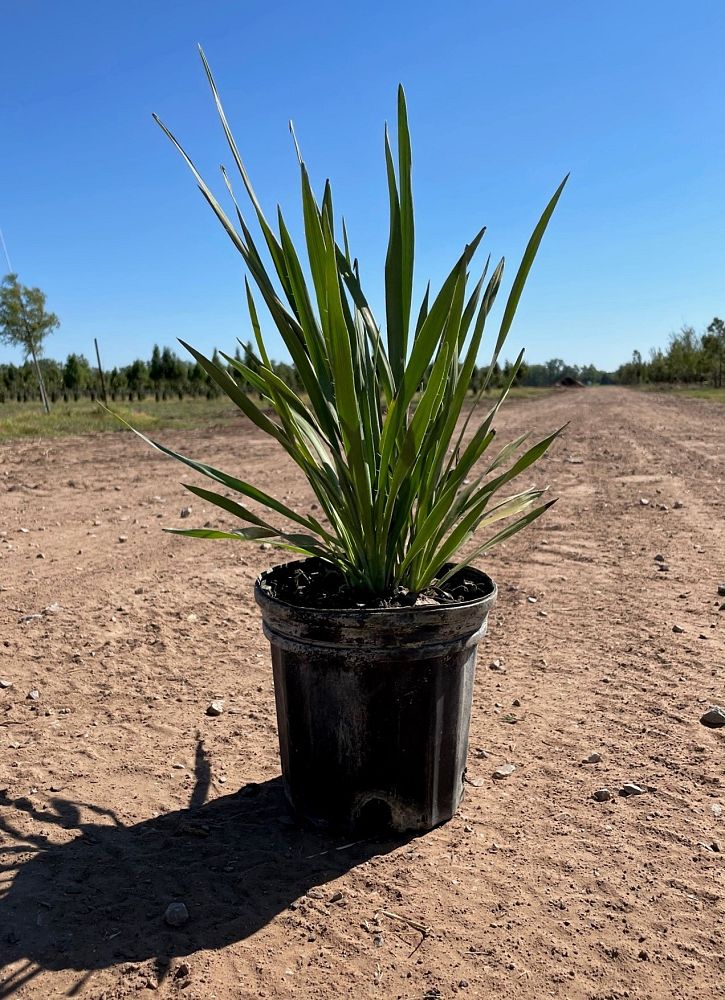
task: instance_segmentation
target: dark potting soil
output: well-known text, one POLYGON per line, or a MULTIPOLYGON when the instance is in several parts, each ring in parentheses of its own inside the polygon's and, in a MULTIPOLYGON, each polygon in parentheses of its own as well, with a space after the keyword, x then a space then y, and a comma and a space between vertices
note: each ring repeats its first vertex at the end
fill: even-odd
POLYGON ((302 562, 279 565, 260 580, 261 589, 270 597, 298 607, 341 610, 346 609, 381 609, 418 606, 436 606, 473 601, 486 597, 491 590, 481 583, 480 577, 464 568, 448 580, 444 587, 431 587, 417 594, 401 587, 389 596, 382 597, 363 594, 349 586, 340 570, 321 559, 311 558, 302 562))

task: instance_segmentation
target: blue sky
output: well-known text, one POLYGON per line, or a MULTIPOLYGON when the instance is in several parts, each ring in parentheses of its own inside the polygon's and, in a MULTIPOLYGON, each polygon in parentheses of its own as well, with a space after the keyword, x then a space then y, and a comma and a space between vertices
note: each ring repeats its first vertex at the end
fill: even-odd
MULTIPOLYGON (((201 41, 214 70, 237 139, 261 200, 271 215, 278 201, 298 233, 298 174, 286 122, 292 117, 317 189, 331 176, 337 214, 344 214, 367 287, 380 318, 387 207, 382 140, 383 121, 394 116, 396 83, 406 87, 413 140, 417 235, 417 287, 439 280, 479 225, 487 224, 487 250, 507 257, 509 281, 537 216, 567 170, 573 174, 542 246, 505 353, 511 358, 524 345, 530 362, 555 357, 607 367, 664 342, 685 321, 700 329, 725 309, 725 6, 722 2, 612 1, 411 2, 370 4, 129 0, 116 4, 70 0, 0 0, 0 221, 15 269, 24 283, 42 287, 63 325, 47 343, 47 354, 62 358, 71 350, 91 356, 97 335, 107 367, 149 355, 154 342, 173 345, 179 335, 202 349, 229 348, 250 334, 243 299, 241 262, 197 191, 191 176, 150 117, 153 110, 167 122, 217 189, 219 162, 230 163, 195 47, 201 41)), ((279 340, 270 333, 271 355, 283 358, 279 340)), ((0 363, 20 356, 0 346, 0 363)))

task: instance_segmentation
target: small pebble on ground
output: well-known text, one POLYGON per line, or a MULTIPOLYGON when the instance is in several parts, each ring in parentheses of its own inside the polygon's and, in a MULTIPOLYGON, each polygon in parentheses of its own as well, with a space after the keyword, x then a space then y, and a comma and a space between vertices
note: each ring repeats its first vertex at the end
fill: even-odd
POLYGON ((497 768, 493 773, 493 778, 497 780, 501 780, 506 778, 513 774, 516 769, 514 764, 507 763, 497 768))
POLYGON ((637 795, 641 795, 646 793, 647 789, 635 783, 627 782, 619 789, 619 796, 626 797, 637 795))
POLYGON ((713 705, 710 709, 701 716, 700 720, 701 724, 709 728, 720 728, 725 726, 725 709, 717 705, 713 705))

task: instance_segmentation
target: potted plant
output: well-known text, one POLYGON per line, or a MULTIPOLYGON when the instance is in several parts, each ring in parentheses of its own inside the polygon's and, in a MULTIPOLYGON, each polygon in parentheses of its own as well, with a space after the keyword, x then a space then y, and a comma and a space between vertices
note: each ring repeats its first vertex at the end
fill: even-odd
POLYGON ((225 489, 224 493, 185 483, 187 490, 238 518, 242 525, 234 531, 167 529, 189 537, 265 542, 299 557, 262 573, 254 587, 272 654, 283 779, 290 804, 303 819, 337 826, 388 825, 397 830, 425 830, 453 816, 462 797, 477 645, 496 597, 496 585, 472 561, 538 518, 554 501, 538 503, 545 490, 528 487, 512 493, 506 488, 547 450, 559 430, 524 448, 528 434, 495 449, 494 419, 521 367, 522 350, 491 406, 478 410, 511 325, 529 270, 566 179, 555 192, 533 232, 511 287, 481 390, 472 402, 468 393, 486 322, 502 282, 503 259, 488 277, 489 261, 471 289, 468 275, 485 229, 473 235, 436 294, 429 287, 413 313, 414 220, 411 181, 411 150, 404 91, 397 91, 397 167, 386 128, 385 151, 390 208, 389 239, 384 271, 385 332, 368 305, 344 224, 337 226, 329 181, 318 202, 298 147, 306 261, 297 252, 280 210, 275 231, 266 219, 238 151, 203 51, 202 59, 229 147, 259 226, 271 267, 265 263, 222 167, 237 222, 226 213, 170 131, 155 118, 190 167, 203 194, 235 246, 296 367, 302 389, 299 393, 276 375, 266 349, 255 296, 246 277, 246 297, 258 354, 249 365, 225 354, 225 367, 184 345, 229 398, 300 467, 324 514, 298 512, 248 482, 176 453, 156 442, 148 442, 225 489), (253 399, 229 372, 236 370, 260 400, 253 399))

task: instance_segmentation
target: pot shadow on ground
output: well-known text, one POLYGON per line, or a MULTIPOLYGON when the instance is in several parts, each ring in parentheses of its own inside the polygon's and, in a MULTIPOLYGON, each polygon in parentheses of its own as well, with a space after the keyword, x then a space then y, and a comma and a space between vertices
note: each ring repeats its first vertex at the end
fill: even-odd
POLYGON ((250 783, 237 792, 205 802, 211 777, 208 760, 200 742, 196 753, 195 784, 187 808, 126 826, 110 810, 54 796, 44 807, 25 798, 12 800, 0 793, 0 851, 5 857, 0 885, 0 970, 13 966, 11 975, 0 973, 0 998, 8 997, 43 970, 76 970, 82 974, 68 995, 77 994, 92 971, 121 963, 154 960, 159 981, 168 974, 171 960, 204 949, 217 949, 244 939, 266 925, 306 891, 342 875, 373 856, 389 852, 405 842, 405 837, 360 840, 358 836, 332 836, 299 827, 290 817, 280 777, 258 784, 250 783), (184 901, 190 916, 185 926, 174 929, 164 923, 165 909, 171 901, 184 901), (52 827, 77 833, 63 844, 52 843, 52 827))

